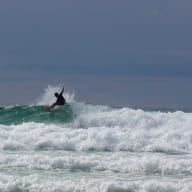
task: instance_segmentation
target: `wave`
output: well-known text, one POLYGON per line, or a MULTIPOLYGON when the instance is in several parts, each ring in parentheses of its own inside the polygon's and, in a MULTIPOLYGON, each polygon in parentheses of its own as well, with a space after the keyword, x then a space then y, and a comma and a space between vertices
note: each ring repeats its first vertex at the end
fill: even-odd
POLYGON ((95 153, 94 155, 91 153, 83 153, 73 154, 69 152, 64 154, 60 152, 59 158, 57 153, 51 155, 47 154, 30 153, 19 155, 21 154, 4 154, 0 156, 0 170, 6 170, 12 168, 18 168, 23 170, 34 171, 52 171, 57 170, 69 172, 100 172, 105 173, 109 172, 113 173, 126 174, 133 173, 136 175, 143 175, 145 174, 165 176, 192 176, 192 166, 190 158, 182 159, 177 158, 173 161, 172 156, 166 158, 162 155, 152 154, 141 154, 137 156, 130 153, 126 154, 119 152, 115 154, 103 153, 95 153))
POLYGON ((43 111, 42 105, 49 105, 48 100, 51 99, 50 103, 54 102, 53 92, 57 89, 49 88, 53 91, 46 90, 46 94, 41 97, 37 102, 32 105, 26 106, 16 106, 0 107, 0 191, 16 192, 33 191, 88 191, 121 192, 129 191, 136 192, 146 192, 159 191, 164 192, 183 191, 191 191, 192 187, 191 183, 192 169, 191 156, 192 158, 192 113, 181 111, 168 111, 135 109, 126 107, 118 108, 100 105, 94 105, 75 101, 73 95, 65 92, 65 96, 68 104, 58 107, 53 111, 49 112, 43 111))
POLYGON ((57 107, 57 110, 50 112, 52 113, 47 112, 42 108, 44 107, 39 105, 31 106, 24 106, 4 107, 0 107, 0 124, 9 125, 15 124, 15 125, 28 122, 33 122, 52 123, 62 123, 71 121, 73 117, 72 109, 70 104, 66 104, 65 106, 57 107))
POLYGON ((36 175, 25 176, 19 177, 13 176, 9 176, 4 177, 0 176, 0 191, 15 192, 37 191, 45 192, 49 191, 50 192, 60 191, 65 192, 73 191, 86 192, 92 191, 93 192, 99 192, 97 191, 104 192, 175 192, 182 191, 188 192, 192 190, 191 181, 184 180, 176 181, 170 181, 168 178, 167 181, 161 181, 161 179, 157 180, 149 178, 145 180, 132 182, 131 180, 125 181, 116 181, 115 178, 111 177, 109 182, 106 177, 99 179, 95 177, 94 179, 87 176, 87 178, 79 176, 75 178, 71 178, 68 174, 67 176, 61 174, 55 179, 46 175, 41 177, 36 175))
POLYGON ((190 153, 192 149, 192 131, 191 127, 192 123, 192 113, 188 113, 181 111, 170 112, 152 111, 145 111, 141 109, 134 109, 125 107, 121 108, 116 108, 100 105, 95 105, 74 101, 74 94, 65 93, 65 97, 67 98, 67 104, 59 107, 55 110, 50 112, 46 112, 38 105, 49 99, 50 97, 56 89, 51 87, 49 87, 39 101, 37 102, 38 106, 34 105, 24 106, 0 107, 0 137, 1 141, 0 145, 0 149, 5 150, 46 150, 50 149, 57 150, 84 151, 138 151, 157 152, 171 154, 181 154, 190 153))
POLYGON ((80 151, 138 151, 159 152, 171 154, 181 154, 190 152, 192 148, 192 131, 191 127, 192 121, 192 113, 176 112, 172 113, 152 112, 146 112, 142 110, 136 110, 128 108, 124 108, 116 109, 105 106, 96 106, 75 102, 58 109, 53 112, 45 112, 39 111, 33 107, 25 107, 1 108, 1 117, 8 115, 6 122, 0 124, 0 128, 1 148, 5 150, 19 150, 23 149, 42 150, 48 149, 80 151), (11 124, 8 120, 11 118, 12 114, 14 119, 11 124))

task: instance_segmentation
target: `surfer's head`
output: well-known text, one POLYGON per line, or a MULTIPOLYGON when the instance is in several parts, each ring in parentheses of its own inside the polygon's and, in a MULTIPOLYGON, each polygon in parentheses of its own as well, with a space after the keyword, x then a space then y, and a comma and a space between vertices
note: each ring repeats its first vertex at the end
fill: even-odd
POLYGON ((60 96, 59 95, 56 91, 55 96, 56 97, 60 96))

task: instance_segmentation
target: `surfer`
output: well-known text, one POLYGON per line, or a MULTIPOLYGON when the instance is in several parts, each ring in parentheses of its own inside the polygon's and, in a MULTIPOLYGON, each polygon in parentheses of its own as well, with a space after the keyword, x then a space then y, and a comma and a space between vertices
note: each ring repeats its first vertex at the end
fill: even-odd
POLYGON ((49 109, 51 109, 55 107, 57 105, 64 105, 65 103, 65 99, 62 94, 63 94, 64 90, 64 86, 63 85, 62 91, 58 94, 56 91, 55 96, 57 98, 56 102, 49 107, 49 109))

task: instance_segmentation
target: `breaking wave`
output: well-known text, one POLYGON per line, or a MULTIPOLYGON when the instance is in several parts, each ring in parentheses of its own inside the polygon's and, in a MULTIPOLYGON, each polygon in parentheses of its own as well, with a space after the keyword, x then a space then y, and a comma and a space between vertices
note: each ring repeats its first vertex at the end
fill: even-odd
POLYGON ((68 104, 56 108, 55 110, 48 112, 43 110, 43 105, 51 105, 54 101, 53 93, 59 89, 54 87, 49 87, 41 98, 35 104, 27 106, 18 106, 0 107, 0 173, 0 191, 22 192, 25 191, 85 191, 118 192, 187 192, 192 190, 191 180, 192 176, 192 113, 181 111, 171 111, 134 109, 126 107, 116 108, 108 106, 87 104, 75 101, 74 94, 64 93, 68 104))

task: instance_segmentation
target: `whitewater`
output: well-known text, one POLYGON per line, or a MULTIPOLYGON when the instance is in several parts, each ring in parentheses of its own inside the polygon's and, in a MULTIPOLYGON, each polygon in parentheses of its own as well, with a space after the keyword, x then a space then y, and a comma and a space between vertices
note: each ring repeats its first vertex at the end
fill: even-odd
POLYGON ((53 111, 47 113, 39 106, 52 104, 55 99, 53 95, 55 91, 58 91, 58 87, 49 86, 41 97, 33 104, 25 106, 4 106, 0 107, 0 191, 5 192, 69 192, 73 191, 78 192, 188 192, 192 191, 192 112, 185 112, 181 110, 172 111, 156 109, 156 110, 135 109, 127 107, 114 107, 99 105, 94 105, 76 101, 73 94, 65 92, 64 95, 67 101, 66 105, 58 107, 53 111))

